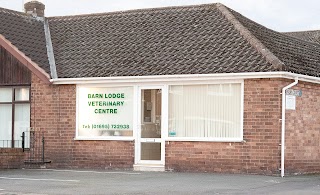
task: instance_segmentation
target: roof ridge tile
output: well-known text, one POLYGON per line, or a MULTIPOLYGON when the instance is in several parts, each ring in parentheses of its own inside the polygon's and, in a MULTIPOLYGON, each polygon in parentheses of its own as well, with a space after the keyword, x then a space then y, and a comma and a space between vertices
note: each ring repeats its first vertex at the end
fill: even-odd
POLYGON ((114 11, 108 12, 96 13, 84 14, 80 14, 64 16, 58 16, 46 17, 50 20, 51 20, 58 19, 56 20, 62 19, 66 19, 82 17, 106 16, 111 15, 130 14, 135 14, 140 12, 141 13, 163 11, 168 11, 180 9, 186 9, 184 10, 195 9, 202 9, 205 7, 216 7, 218 3, 211 3, 207 4, 191 5, 171 6, 162 7, 150 8, 145 8, 126 10, 114 11))
POLYGON ((10 14, 18 15, 19 16, 23 16, 30 17, 31 15, 26 13, 14 10, 9 9, 1 7, 0 8, 0 12, 4 12, 10 14))
POLYGON ((218 9, 234 27, 248 42, 248 43, 256 49, 256 51, 264 56, 268 62, 272 64, 272 67, 274 71, 283 71, 287 68, 285 68, 285 64, 267 48, 261 41, 257 38, 244 26, 242 24, 223 4, 219 3, 216 4, 216 5, 218 9))
POLYGON ((287 32, 283 32, 280 34, 293 38, 297 39, 301 41, 305 41, 310 43, 320 45, 320 30, 309 30, 305 31, 299 31, 287 32))
POLYGON ((302 33, 315 32, 320 32, 320 28, 319 30, 300 30, 302 31, 298 30, 300 31, 294 31, 282 32, 280 32, 284 34, 289 33, 302 33))

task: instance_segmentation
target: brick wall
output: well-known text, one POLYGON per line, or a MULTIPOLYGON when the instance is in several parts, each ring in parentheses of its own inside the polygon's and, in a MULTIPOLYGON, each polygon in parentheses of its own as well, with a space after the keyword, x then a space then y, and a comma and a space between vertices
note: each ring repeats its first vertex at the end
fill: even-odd
POLYGON ((290 174, 311 173, 320 173, 320 85, 313 84, 301 82, 293 88, 302 90, 302 96, 296 98, 296 110, 287 110, 286 123, 286 146, 285 165, 285 169, 286 173, 290 174))
POLYGON ((24 155, 25 155, 22 150, 23 149, 13 148, 0 148, 0 169, 13 169, 22 168, 24 164, 24 155))
POLYGON ((44 132, 46 143, 46 148, 45 152, 46 160, 50 160, 53 162, 46 167, 61 168, 100 168, 104 169, 111 168, 131 168, 133 165, 134 154, 133 142, 119 141, 74 141, 76 125, 76 85, 47 85, 42 83, 34 74, 32 77, 31 100, 31 125, 35 130, 44 132))
POLYGON ((285 83, 280 80, 261 79, 251 80, 245 80, 244 114, 244 140, 247 141, 243 143, 225 142, 227 143, 215 142, 171 142, 166 144, 166 168, 180 171, 203 171, 216 172, 239 173, 274 174, 278 174, 280 165, 280 155, 281 129, 281 124, 279 120, 281 117, 281 90, 285 83))
MULTIPOLYGON (((279 174, 280 162, 281 122, 281 89, 292 81, 288 80, 274 79, 251 79, 245 80, 244 115, 244 142, 166 142, 166 169, 177 171, 200 171, 232 173, 279 174)), ((33 75, 32 80, 31 125, 35 130, 44 132, 46 140, 46 154, 47 160, 53 160, 49 167, 56 168, 132 168, 134 161, 134 143, 127 141, 74 141, 76 125, 76 85, 45 85, 33 75)), ((298 87, 303 89, 303 97, 297 100, 297 111, 288 111, 287 120, 287 134, 286 169, 287 173, 298 173, 319 172, 319 124, 320 119, 317 114, 319 110, 319 90, 317 85, 299 84, 298 87)))

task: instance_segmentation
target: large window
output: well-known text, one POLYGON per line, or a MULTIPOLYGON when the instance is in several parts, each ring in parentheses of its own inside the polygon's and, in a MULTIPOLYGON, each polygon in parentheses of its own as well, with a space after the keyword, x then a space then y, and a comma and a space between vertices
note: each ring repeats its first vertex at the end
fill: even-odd
POLYGON ((138 86, 114 86, 110 87, 102 85, 77 85, 77 124, 76 139, 83 140, 133 140, 137 134, 133 133, 141 130, 137 124, 139 109, 141 109, 142 119, 141 133, 152 123, 156 124, 154 128, 158 129, 159 133, 164 133, 163 135, 166 139, 174 141, 243 141, 243 81, 234 81, 229 83, 210 84, 168 85, 161 90, 143 90, 142 95, 138 86), (156 103, 156 97, 162 94, 164 98, 161 104, 156 103), (160 115, 154 108, 162 107, 160 115), (139 98, 141 94, 142 103, 136 102, 139 98))
POLYGON ((28 131, 30 127, 30 87, 22 87, 0 87, 0 147, 4 148, 13 147, 21 147, 22 142, 21 141, 22 132, 28 131))
POLYGON ((196 138, 204 140, 216 139, 217 140, 242 140, 242 102, 241 83, 229 83, 227 84, 217 84, 195 85, 190 85, 170 86, 169 91, 169 129, 168 136, 170 137, 183 138, 196 138))

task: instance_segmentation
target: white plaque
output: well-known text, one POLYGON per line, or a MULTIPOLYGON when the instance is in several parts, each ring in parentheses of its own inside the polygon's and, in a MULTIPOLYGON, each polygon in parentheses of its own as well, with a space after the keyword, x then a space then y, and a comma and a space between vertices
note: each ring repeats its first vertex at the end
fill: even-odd
POLYGON ((295 110, 296 108, 296 96, 292 95, 286 95, 286 109, 289 110, 295 110))

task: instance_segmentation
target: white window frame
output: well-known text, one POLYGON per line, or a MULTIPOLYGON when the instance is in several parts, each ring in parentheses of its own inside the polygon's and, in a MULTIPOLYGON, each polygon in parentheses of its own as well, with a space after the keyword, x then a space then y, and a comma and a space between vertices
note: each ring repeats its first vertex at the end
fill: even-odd
MULTIPOLYGON (((222 81, 202 82, 201 83, 195 82, 191 84, 183 84, 185 83, 173 84, 172 84, 168 86, 182 85, 189 86, 194 85, 213 84, 241 84, 241 100, 240 107, 241 105, 240 112, 240 136, 237 138, 224 138, 204 137, 169 137, 167 132, 165 137, 166 141, 188 141, 207 142, 243 142, 243 124, 244 120, 243 116, 244 112, 244 80, 232 80, 228 81, 222 81)), ((166 116, 167 124, 168 124, 168 120, 169 116, 167 118, 166 116)), ((168 106, 170 106, 170 102, 168 102, 168 106)), ((168 128, 168 126, 167 125, 167 130, 168 128)))

